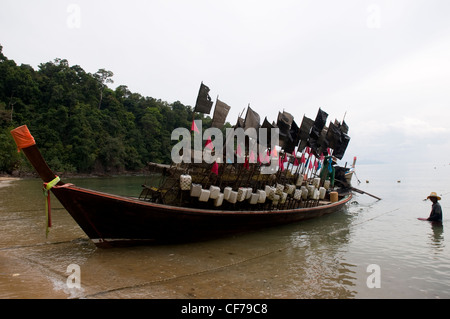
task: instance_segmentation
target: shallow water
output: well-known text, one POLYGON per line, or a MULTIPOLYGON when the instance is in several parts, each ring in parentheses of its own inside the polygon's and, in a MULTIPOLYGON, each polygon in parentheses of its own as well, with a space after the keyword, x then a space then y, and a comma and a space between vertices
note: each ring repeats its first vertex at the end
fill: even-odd
MULTIPOLYGON (((450 268, 449 237, 444 234, 450 225, 446 214, 450 209, 450 190, 447 181, 450 176, 449 163, 436 165, 359 165, 353 180, 354 186, 382 198, 380 202, 369 196, 356 193, 351 203, 344 209, 332 215, 291 225, 220 239, 186 244, 104 249, 97 249, 53 196, 52 215, 53 225, 47 239, 45 235, 44 199, 41 190, 42 184, 37 178, 0 182, 0 298, 157 298, 161 299, 190 298, 295 298, 450 298, 450 268), (432 203, 423 200, 432 190, 441 194, 444 219, 442 226, 435 226, 428 222, 420 221, 416 217, 428 217, 432 203), (80 288, 72 287, 70 279, 73 273, 67 271, 70 265, 78 265, 80 288)), ((126 196, 137 196, 146 177, 116 177, 112 178, 64 179, 77 185, 126 196)))

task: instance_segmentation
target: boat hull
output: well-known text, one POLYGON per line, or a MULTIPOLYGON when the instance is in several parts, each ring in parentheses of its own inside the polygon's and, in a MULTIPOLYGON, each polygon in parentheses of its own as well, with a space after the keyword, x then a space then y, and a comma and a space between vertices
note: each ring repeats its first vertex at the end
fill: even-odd
POLYGON ((338 211, 351 199, 351 193, 337 202, 321 206, 288 210, 262 211, 234 211, 212 210, 177 207, 146 202, 137 199, 117 196, 76 187, 72 185, 62 185, 51 190, 69 213, 88 236, 97 246, 102 247, 154 242, 155 243, 182 242, 206 239, 281 225, 318 217, 338 211))

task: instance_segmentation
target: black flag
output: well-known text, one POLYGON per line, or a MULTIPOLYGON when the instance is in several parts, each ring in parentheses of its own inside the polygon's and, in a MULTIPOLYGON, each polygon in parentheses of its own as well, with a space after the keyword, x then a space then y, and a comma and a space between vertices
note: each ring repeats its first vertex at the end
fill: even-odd
POLYGON ((259 129, 260 125, 260 118, 259 114, 250 108, 250 106, 248 106, 247 112, 244 125, 244 129, 253 128, 254 128, 257 130, 259 129))
POLYGON ((272 138, 271 133, 271 129, 275 127, 271 124, 269 122, 266 117, 264 120, 262 126, 261 124, 261 128, 267 129, 266 130, 261 132, 265 132, 265 137, 266 137, 265 141, 261 140, 261 136, 258 134, 258 143, 265 147, 266 148, 270 148, 271 146, 271 142, 272 138))
POLYGON ((223 102, 218 99, 217 99, 216 103, 213 117, 211 127, 215 127, 221 129, 223 126, 230 109, 230 106, 223 102))
POLYGON ((211 110, 213 103, 209 94, 210 89, 205 85, 202 82, 201 84, 195 107, 194 112, 204 113, 205 114, 209 114, 211 110))
POLYGON ((284 149, 287 143, 288 143, 291 119, 290 117, 283 113, 279 112, 276 125, 279 129, 279 140, 280 146, 284 149))
POLYGON ((308 141, 312 126, 313 126, 314 122, 313 120, 304 116, 299 130, 299 135, 298 137, 301 142, 298 150, 301 151, 306 147, 308 141))
POLYGON ((297 145, 299 141, 299 128, 294 119, 292 122, 289 132, 288 140, 284 148, 287 153, 292 153, 297 145))
POLYGON ((309 144, 309 145, 315 153, 317 153, 319 145, 318 146, 318 141, 321 133, 326 123, 326 122, 328 115, 327 113, 323 111, 319 108, 318 114, 317 115, 313 126, 310 133, 309 144))
POLYGON ((341 160, 342 159, 344 155, 350 140, 350 137, 346 134, 342 133, 341 136, 340 144, 338 145, 337 149, 334 150, 333 155, 334 156, 337 158, 341 160))
POLYGON ((338 148, 341 142, 341 134, 342 134, 338 126, 337 125, 330 122, 329 128, 327 133, 327 137, 326 137, 329 143, 329 147, 335 150, 338 148))

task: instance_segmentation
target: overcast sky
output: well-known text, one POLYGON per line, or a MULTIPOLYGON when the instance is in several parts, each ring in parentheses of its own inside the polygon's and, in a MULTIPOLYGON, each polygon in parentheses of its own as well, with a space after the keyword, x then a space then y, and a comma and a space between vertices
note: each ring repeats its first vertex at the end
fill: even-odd
POLYGON ((130 0, 124 1, 2 0, 0 7, 0 43, 6 56, 20 64, 28 64, 37 69, 38 65, 59 58, 67 59, 70 65, 80 65, 85 71, 95 73, 100 67, 114 72, 112 88, 125 84, 133 92, 170 102, 179 101, 186 105, 194 105, 201 81, 210 87, 210 94, 214 101, 217 96, 232 107, 228 121, 234 123, 237 117, 249 104, 264 119, 275 120, 278 112, 284 110, 292 114, 299 125, 304 114, 315 119, 319 106, 330 115, 328 120, 345 119, 350 128, 351 141, 344 160, 350 162, 355 155, 361 161, 428 161, 450 164, 450 0, 420 0, 330 0, 264 1, 172 0, 148 1, 130 0))

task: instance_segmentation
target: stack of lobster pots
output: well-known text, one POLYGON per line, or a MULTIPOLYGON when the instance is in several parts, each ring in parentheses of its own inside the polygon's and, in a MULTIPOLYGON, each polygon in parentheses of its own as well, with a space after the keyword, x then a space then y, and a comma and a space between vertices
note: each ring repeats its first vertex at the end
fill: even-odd
POLYGON ((213 185, 206 189, 203 188, 201 184, 192 183, 192 177, 189 175, 180 175, 180 187, 182 191, 189 191, 190 196, 194 198, 198 198, 198 201, 205 203, 211 201, 215 207, 220 207, 226 202, 233 204, 247 203, 251 205, 262 204, 272 204, 268 206, 277 207, 286 204, 287 201, 300 203, 310 202, 314 202, 318 205, 319 201, 324 199, 330 186, 329 180, 325 180, 322 187, 320 178, 315 178, 305 182, 301 174, 295 184, 288 184, 276 183, 273 185, 266 185, 264 189, 258 189, 254 192, 252 187, 238 187, 236 190, 229 186, 222 189, 218 186, 213 185))

